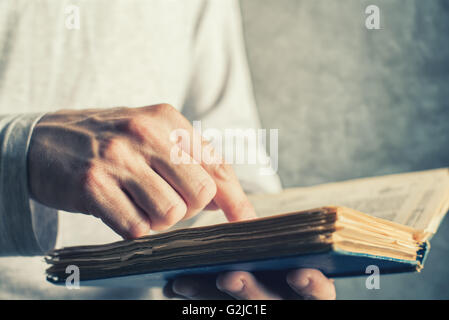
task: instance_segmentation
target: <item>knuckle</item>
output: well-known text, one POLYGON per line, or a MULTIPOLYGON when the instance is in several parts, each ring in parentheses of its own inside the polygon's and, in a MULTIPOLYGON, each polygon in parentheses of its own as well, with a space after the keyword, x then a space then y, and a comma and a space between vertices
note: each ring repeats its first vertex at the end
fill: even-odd
POLYGON ((192 279, 188 278, 178 278, 173 281, 172 288, 174 292, 182 296, 190 298, 194 298, 198 296, 200 292, 198 288, 198 283, 192 279))
POLYGON ((323 275, 319 270, 305 268, 303 269, 294 270, 287 274, 287 282, 292 286, 301 290, 303 290, 309 287, 311 282, 314 282, 313 279, 318 280, 316 279, 320 279, 324 276, 323 275))
POLYGON ((217 187, 215 183, 212 179, 208 178, 206 178, 197 185, 199 186, 195 189, 198 190, 198 191, 196 195, 189 203, 192 208, 197 209, 201 209, 203 208, 212 201, 215 196, 217 192, 217 187))
POLYGON ((185 216, 187 211, 187 206, 182 200, 177 203, 172 205, 166 210, 160 218, 153 219, 152 228, 157 231, 162 231, 167 229, 174 225, 181 220, 185 216))
POLYGON ((224 162, 221 152, 217 151, 211 142, 206 140, 205 141, 204 137, 201 143, 202 149, 202 162, 206 165, 215 166, 224 162))
POLYGON ((336 298, 336 292, 335 287, 332 281, 325 277, 323 273, 316 269, 304 268, 297 270, 291 271, 287 276, 287 282, 300 293, 303 299, 321 299, 332 300, 336 298))
POLYGON ((128 131, 134 132, 135 131, 140 131, 145 125, 144 117, 140 115, 136 115, 131 117, 127 120, 127 127, 128 131))
POLYGON ((308 283, 310 279, 319 278, 323 277, 322 273, 319 271, 315 269, 305 268, 301 268, 303 269, 294 270, 287 275, 287 281, 293 285, 300 285, 300 286, 305 283, 308 283))
POLYGON ((127 143, 120 138, 115 137, 109 139, 105 142, 103 144, 101 148, 100 149, 100 156, 103 158, 111 160, 116 160, 122 158, 123 156, 127 151, 127 143))
POLYGON ((307 273, 303 270, 305 269, 301 269, 299 270, 294 270, 287 274, 287 278, 286 279, 289 284, 296 287, 302 286, 302 285, 307 283, 308 282, 308 278, 307 273))
POLYGON ((157 148, 160 144, 167 145, 164 135, 166 134, 164 124, 158 120, 152 119, 145 115, 140 114, 127 119, 125 127, 125 133, 127 137, 140 143, 149 146, 153 148, 157 148))
POLYGON ((81 183, 83 190, 87 192, 89 194, 94 194, 99 187, 101 186, 104 181, 104 174, 103 169, 99 164, 92 162, 94 163, 89 164, 88 167, 83 174, 81 179, 82 179, 81 183))
POLYGON ((231 179, 234 175, 232 167, 230 165, 223 162, 217 162, 219 163, 215 163, 208 165, 210 171, 212 176, 216 179, 218 179, 222 181, 226 181, 231 179))
POLYGON ((229 272, 221 274, 217 277, 216 284, 216 286, 219 290, 224 291, 236 293, 242 291, 244 287, 244 282, 246 278, 247 280, 248 275, 246 272, 240 271, 232 271, 234 272, 229 272))
POLYGON ((151 113, 156 116, 166 117, 167 116, 177 113, 175 108, 169 104, 165 103, 161 103, 156 105, 150 106, 151 113))
POLYGON ((186 213, 187 209, 187 207, 185 203, 181 200, 176 204, 171 206, 166 212, 164 216, 164 219, 167 225, 171 226, 173 225, 182 219, 186 213))
POLYGON ((139 138, 143 138, 148 134, 148 130, 150 127, 147 120, 144 116, 140 115, 135 115, 127 120, 126 123, 126 132, 130 134, 139 138))
POLYGON ((229 210, 232 215, 232 219, 238 219, 241 217, 249 217, 248 213, 252 213, 254 210, 254 208, 250 201, 249 201, 246 197, 241 200, 232 202, 230 205, 229 210))
POLYGON ((131 221, 127 222, 125 230, 125 236, 132 239, 144 236, 149 234, 150 230, 150 225, 148 221, 142 220, 140 221, 131 221))

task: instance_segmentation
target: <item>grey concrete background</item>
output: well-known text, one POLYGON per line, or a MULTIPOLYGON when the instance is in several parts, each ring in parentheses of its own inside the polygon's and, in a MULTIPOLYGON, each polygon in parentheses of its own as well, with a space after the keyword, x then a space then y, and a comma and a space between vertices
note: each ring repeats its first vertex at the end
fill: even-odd
MULTIPOLYGON (((264 128, 279 128, 279 173, 285 187, 301 186, 360 177, 419 170, 449 166, 449 2, 444 0, 421 1, 417 0, 371 1, 355 0, 241 0, 246 43, 256 96, 264 128), (366 30, 364 9, 370 4, 378 5, 381 12, 381 30, 366 30)), ((381 277, 381 290, 366 290, 364 278, 340 279, 336 281, 338 298, 383 299, 449 299, 449 217, 432 240, 432 249, 423 272, 419 274, 390 275, 381 277)))

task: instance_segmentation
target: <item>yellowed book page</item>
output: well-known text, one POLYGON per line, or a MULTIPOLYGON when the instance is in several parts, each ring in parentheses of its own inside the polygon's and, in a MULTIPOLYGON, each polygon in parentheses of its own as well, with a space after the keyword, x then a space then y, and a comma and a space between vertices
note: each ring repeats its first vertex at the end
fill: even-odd
POLYGON ((449 168, 440 169, 359 179, 302 188, 295 188, 287 189, 278 194, 251 195, 250 199, 260 216, 264 216, 300 210, 329 205, 345 206, 381 218, 399 223, 426 232, 435 233, 449 206, 449 168))

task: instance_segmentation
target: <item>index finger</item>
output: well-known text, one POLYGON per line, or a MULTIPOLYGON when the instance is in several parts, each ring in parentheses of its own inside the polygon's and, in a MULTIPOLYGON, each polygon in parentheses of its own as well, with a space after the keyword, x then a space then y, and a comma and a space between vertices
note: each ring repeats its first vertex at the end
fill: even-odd
POLYGON ((243 190, 231 166, 225 163, 211 164, 202 164, 202 165, 215 181, 217 188, 217 192, 214 199, 215 203, 222 209, 229 222, 235 221, 246 220, 255 218, 256 214, 254 208, 243 190))
POLYGON ((194 130, 194 129, 184 117, 185 121, 179 121, 185 131, 187 129, 190 138, 188 142, 182 140, 182 134, 180 140, 174 141, 178 147, 187 153, 207 171, 216 184, 217 190, 214 201, 223 211, 228 221, 237 221, 251 219, 257 217, 254 208, 243 190, 233 169, 216 151, 210 143, 202 138, 200 134, 194 130))

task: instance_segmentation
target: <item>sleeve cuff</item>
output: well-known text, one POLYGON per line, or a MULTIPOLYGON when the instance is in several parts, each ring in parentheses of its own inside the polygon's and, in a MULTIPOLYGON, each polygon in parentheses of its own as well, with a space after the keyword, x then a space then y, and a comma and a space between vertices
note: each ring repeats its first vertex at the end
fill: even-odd
POLYGON ((27 155, 32 132, 35 125, 44 114, 28 114, 4 116, 0 116, 0 139, 1 145, 0 168, 0 255, 6 256, 23 255, 41 255, 53 247, 56 241, 58 216, 57 210, 46 207, 30 199, 28 187, 28 176, 27 155))

